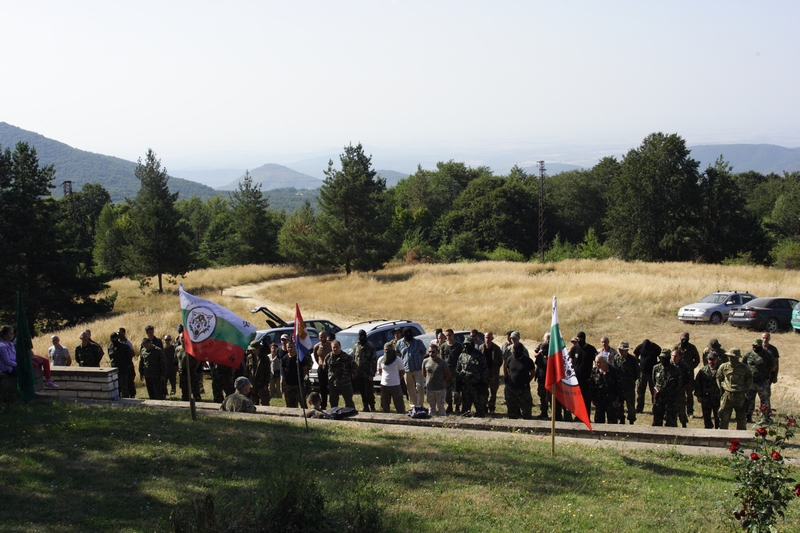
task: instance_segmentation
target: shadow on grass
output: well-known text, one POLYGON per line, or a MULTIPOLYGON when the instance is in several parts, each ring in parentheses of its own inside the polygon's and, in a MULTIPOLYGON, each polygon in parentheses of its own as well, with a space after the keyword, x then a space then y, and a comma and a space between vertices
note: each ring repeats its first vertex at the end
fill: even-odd
MULTIPOLYGON (((313 479, 334 506, 353 499, 357 488, 367 483, 379 502, 395 502, 399 497, 413 501, 429 493, 450 495, 478 505, 496 489, 537 498, 553 495, 576 494, 605 499, 609 489, 596 473, 606 471, 624 484, 624 477, 612 471, 626 465, 650 471, 657 476, 691 478, 698 473, 639 460, 620 461, 617 455, 577 447, 564 449, 564 455, 552 458, 544 452, 546 445, 518 439, 505 441, 395 433, 376 428, 365 429, 347 425, 314 424, 308 434, 302 425, 264 417, 238 418, 203 416, 193 423, 186 412, 140 408, 116 409, 41 402, 0 407, 0 520, 11 531, 29 531, 31 525, 63 531, 168 531, 168 518, 174 507, 211 494, 222 504, 248 502, 256 496, 268 497, 278 483, 287 483, 285 473, 290 470, 300 477, 313 479), (35 500, 36 514, 20 513, 35 500)), ((387 511, 387 522, 399 531, 418 523, 425 514, 412 506, 387 511)))

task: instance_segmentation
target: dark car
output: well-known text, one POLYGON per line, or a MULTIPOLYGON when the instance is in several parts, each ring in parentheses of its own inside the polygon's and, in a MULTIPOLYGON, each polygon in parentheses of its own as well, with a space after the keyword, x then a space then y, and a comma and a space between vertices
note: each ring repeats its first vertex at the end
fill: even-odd
MULTIPOLYGON (((251 313, 261 312, 267 317, 266 322, 271 328, 294 327, 294 320, 287 322, 266 307, 264 306, 258 306, 251 310, 251 313)), ((335 333, 342 330, 342 328, 329 320, 325 319, 311 318, 313 319, 304 319, 304 323, 307 328, 315 328, 318 332, 323 331, 330 333, 335 333)))
POLYGON ((775 332, 781 329, 788 329, 792 327, 791 323, 793 308, 799 304, 797 299, 782 297, 770 297, 766 298, 757 298, 742 306, 731 308, 729 322, 732 326, 760 330, 764 329, 770 332, 775 332))

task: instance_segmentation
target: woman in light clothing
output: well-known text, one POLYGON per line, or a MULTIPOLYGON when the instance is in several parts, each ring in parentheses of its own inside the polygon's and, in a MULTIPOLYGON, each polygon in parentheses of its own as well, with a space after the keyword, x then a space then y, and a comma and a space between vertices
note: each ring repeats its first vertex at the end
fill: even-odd
POLYGON ((396 412, 400 414, 405 414, 405 408, 401 382, 404 375, 403 362, 397 355, 393 344, 390 342, 384 345, 384 355, 379 358, 377 363, 378 371, 381 377, 381 405, 383 412, 389 413, 390 409, 390 404, 393 399, 396 412))

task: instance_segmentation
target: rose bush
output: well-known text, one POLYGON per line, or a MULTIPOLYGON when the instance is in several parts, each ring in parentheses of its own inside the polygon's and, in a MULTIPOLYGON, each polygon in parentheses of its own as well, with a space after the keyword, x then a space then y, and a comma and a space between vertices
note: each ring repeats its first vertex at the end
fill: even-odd
POLYGON ((729 449, 732 455, 731 464, 736 482, 734 494, 738 500, 737 506, 730 511, 743 529, 752 533, 776 532, 775 523, 783 518, 789 501, 796 496, 800 496, 800 483, 791 485, 796 481, 790 477, 789 467, 785 464, 782 452, 786 442, 794 436, 794 429, 797 425, 794 416, 780 415, 764 404, 758 412, 758 420, 755 426, 755 437, 752 443, 752 450, 749 454, 743 451, 741 443, 738 439, 731 439, 729 449))

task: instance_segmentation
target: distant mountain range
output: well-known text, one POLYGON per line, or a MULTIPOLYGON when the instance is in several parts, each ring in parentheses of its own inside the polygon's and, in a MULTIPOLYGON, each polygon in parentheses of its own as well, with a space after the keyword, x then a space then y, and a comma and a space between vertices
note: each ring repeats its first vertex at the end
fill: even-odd
MULTIPOLYGON (((72 181, 74 191, 79 191, 84 183, 99 183, 110 193, 113 202, 123 201, 126 197, 134 199, 141 185, 133 173, 137 163, 118 158, 80 150, 33 132, 27 131, 0 121, 0 146, 4 149, 9 148, 13 151, 17 142, 24 141, 35 148, 41 165, 54 165, 56 171, 55 188, 52 194, 57 197, 62 195, 61 182, 72 181)), ((205 198, 220 194, 210 187, 192 181, 171 177, 169 181, 169 187, 172 192, 178 192, 183 199, 195 196, 205 198)))
POLYGON ((701 163, 700 170, 712 166, 720 155, 733 167, 733 172, 755 171, 763 174, 800 171, 800 148, 787 148, 775 145, 765 144, 731 144, 727 145, 704 145, 688 147, 691 151, 691 157, 701 163))
MULTIPOLYGON (((549 163, 545 160, 545 175, 550 176, 563 172, 574 170, 582 170, 583 167, 575 165, 559 163, 549 163)), ((539 176, 539 170, 538 166, 524 167, 523 169, 526 173, 532 176, 539 176)))
MULTIPOLYGON (((266 164, 249 171, 254 183, 262 183, 262 192, 274 189, 294 188, 297 189, 318 189, 323 184, 320 180, 278 164, 266 164)), ((236 189, 245 172, 242 172, 242 176, 224 186, 217 187, 217 190, 223 190, 227 191, 236 189)))

